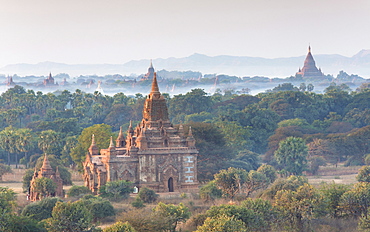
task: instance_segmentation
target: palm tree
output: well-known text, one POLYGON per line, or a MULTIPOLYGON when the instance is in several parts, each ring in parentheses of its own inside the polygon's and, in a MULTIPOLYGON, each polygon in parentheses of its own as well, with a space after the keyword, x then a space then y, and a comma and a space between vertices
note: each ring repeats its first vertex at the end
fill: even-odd
MULTIPOLYGON (((16 142, 16 138, 15 134, 16 134, 14 129, 12 126, 8 126, 10 127, 6 127, 3 131, 0 132, 0 146, 3 150, 7 151, 8 155, 8 165, 10 165, 10 153, 14 153, 16 150, 16 145, 15 147, 16 142)), ((17 165, 17 161, 16 159, 16 163, 17 165)))
POLYGON ((32 140, 32 132, 30 129, 26 128, 22 129, 17 130, 17 141, 16 146, 19 152, 24 152, 26 161, 27 161, 26 166, 27 168, 28 166, 28 152, 33 149, 34 145, 33 141, 32 140))
POLYGON ((38 146, 44 153, 45 154, 50 154, 61 146, 62 142, 60 134, 52 130, 45 130, 47 131, 42 131, 39 137, 38 146))

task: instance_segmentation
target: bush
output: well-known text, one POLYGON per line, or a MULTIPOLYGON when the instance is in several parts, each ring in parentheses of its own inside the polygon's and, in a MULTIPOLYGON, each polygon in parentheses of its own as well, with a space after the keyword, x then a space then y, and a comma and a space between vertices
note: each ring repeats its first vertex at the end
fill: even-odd
POLYGON ((136 230, 127 222, 117 222, 111 226, 104 229, 103 232, 136 232, 136 230))
POLYGON ((92 192, 85 186, 79 186, 75 185, 73 186, 68 190, 67 195, 69 197, 76 197, 82 195, 88 194, 92 194, 92 192))
POLYGON ((116 215, 115 214, 114 208, 112 205, 108 200, 104 200, 103 198, 89 194, 80 199, 79 202, 82 202, 91 213, 93 217, 93 220, 96 221, 103 218, 116 215))
POLYGON ((155 193, 156 192, 148 188, 144 187, 142 188, 141 188, 138 194, 138 197, 145 203, 150 203, 154 202, 158 199, 159 195, 155 193))
POLYGON ((358 175, 356 177, 357 181, 362 182, 370 182, 370 166, 363 166, 363 167, 359 169, 358 175))
POLYGON ((138 197, 134 198, 136 199, 131 203, 131 205, 136 208, 141 208, 145 207, 144 202, 143 200, 138 197))
POLYGON ((213 201, 218 198, 221 198, 222 196, 222 192, 216 185, 215 181, 214 180, 209 182, 208 183, 200 188, 200 198, 204 200, 206 202, 213 201))
POLYGON ((32 219, 39 221, 49 218, 52 216, 52 211, 57 202, 61 202, 60 198, 55 197, 49 198, 51 197, 46 197, 48 198, 45 198, 40 201, 32 203, 26 206, 22 211, 21 215, 24 216, 30 217, 32 219))
POLYGON ((132 193, 134 189, 131 182, 124 180, 119 180, 117 181, 111 181, 106 184, 104 189, 107 197, 113 199, 111 200, 118 201, 123 199, 127 199, 130 193, 132 193))

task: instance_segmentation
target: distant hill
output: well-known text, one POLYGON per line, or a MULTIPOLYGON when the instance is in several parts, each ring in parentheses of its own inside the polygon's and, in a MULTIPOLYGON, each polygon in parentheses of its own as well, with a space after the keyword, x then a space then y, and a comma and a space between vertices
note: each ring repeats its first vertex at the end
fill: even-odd
MULTIPOLYGON (((229 56, 225 55, 213 57, 196 53, 188 57, 178 58, 173 57, 164 59, 161 58, 152 60, 155 70, 182 71, 198 71, 204 74, 223 74, 241 76, 287 77, 293 75, 297 72, 298 68, 303 66, 305 55, 297 57, 281 58, 270 59, 257 57, 237 56, 229 56)), ((142 60, 135 60, 122 64, 68 64, 49 62, 44 62, 36 64, 16 64, 8 65, 0 69, 0 74, 11 75, 16 74, 21 76, 28 75, 47 75, 50 71, 52 74, 67 73, 72 77, 82 75, 97 75, 118 74, 125 75, 146 73, 151 60, 144 59, 142 60)), ((317 66, 320 67, 325 74, 331 74, 335 76, 342 70, 350 74, 356 74, 365 78, 370 78, 370 50, 363 50, 351 57, 347 57, 339 55, 313 54, 317 66)))

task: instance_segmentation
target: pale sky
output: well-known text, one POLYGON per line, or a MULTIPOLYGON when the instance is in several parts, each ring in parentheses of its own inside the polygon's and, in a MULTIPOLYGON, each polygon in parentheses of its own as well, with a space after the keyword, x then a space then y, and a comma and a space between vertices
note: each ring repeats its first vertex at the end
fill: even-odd
POLYGON ((339 54, 351 57, 362 49, 370 49, 370 0, 364 0, 181 0, 6 0, 0 0, 0 67, 10 64, 21 63, 35 63, 47 61, 71 64, 124 63, 131 60, 177 57, 184 57, 197 53, 213 56, 220 55, 250 56, 270 58, 306 55, 309 43, 314 54, 339 54))

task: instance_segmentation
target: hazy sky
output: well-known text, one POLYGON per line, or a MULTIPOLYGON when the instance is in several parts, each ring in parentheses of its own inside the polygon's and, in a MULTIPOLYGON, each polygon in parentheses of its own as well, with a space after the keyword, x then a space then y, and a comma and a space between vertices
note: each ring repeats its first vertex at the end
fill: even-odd
POLYGON ((71 64, 106 63, 124 63, 130 60, 157 58, 184 57, 196 53, 206 54, 210 56, 223 55, 253 56, 270 58, 306 55, 308 43, 310 43, 314 54, 337 54, 351 56, 363 49, 370 49, 370 0, 217 0, 51 0, 0 0, 0 67, 16 63, 36 63, 46 61, 61 62, 71 64))

